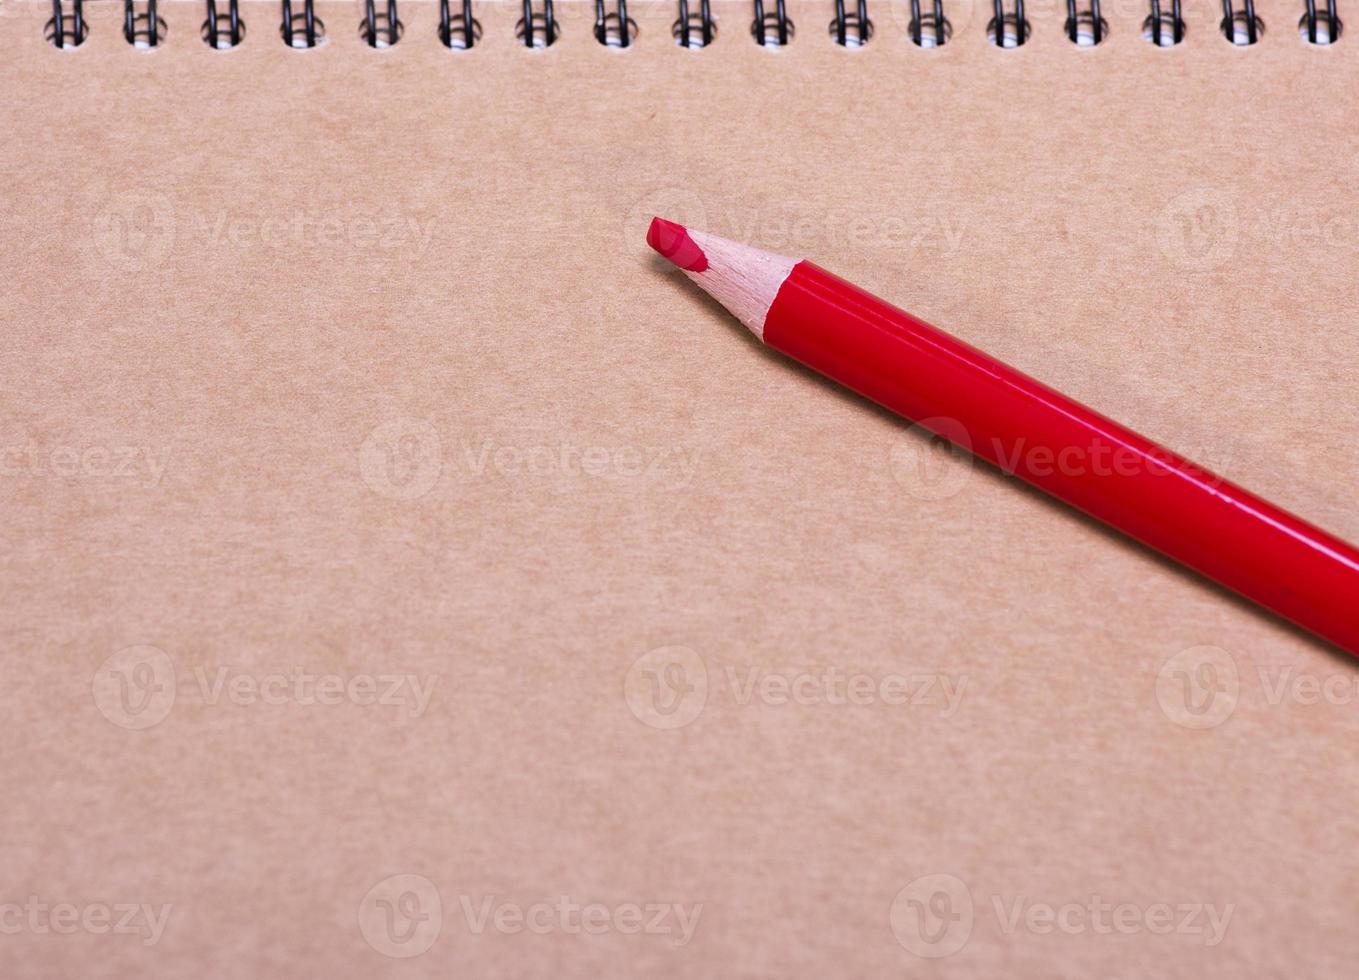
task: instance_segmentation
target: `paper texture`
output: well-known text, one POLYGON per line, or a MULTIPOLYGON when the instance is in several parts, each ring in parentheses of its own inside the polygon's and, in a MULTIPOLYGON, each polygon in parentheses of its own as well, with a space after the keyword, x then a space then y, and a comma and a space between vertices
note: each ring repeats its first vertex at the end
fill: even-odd
POLYGON ((590 8, 565 7, 561 43, 533 54, 513 43, 518 6, 477 5, 484 43, 462 54, 436 43, 437 6, 403 3, 404 40, 381 54, 359 42, 360 5, 319 5, 330 42, 309 53, 284 48, 275 4, 243 4, 247 42, 225 54, 200 41, 201 4, 162 4, 169 35, 156 52, 135 52, 121 39, 121 4, 88 3, 89 42, 69 52, 42 43, 48 4, 0 6, 4 206, 0 599, 8 735, 0 744, 0 973, 6 977, 1203 976, 1350 975, 1356 959, 1359 674, 1353 661, 998 474, 944 457, 908 426, 766 351, 643 244, 652 213, 824 265, 1349 540, 1359 539, 1354 116, 1359 72, 1349 36, 1325 50, 1296 37, 1302 5, 1269 1, 1261 44, 1237 50, 1216 34, 1217 7, 1191 4, 1185 44, 1158 51, 1139 37, 1143 6, 1106 4, 1108 43, 1079 51, 1063 35, 1064 5, 1030 4, 1031 44, 1006 52, 985 44, 989 7, 946 2, 955 40, 936 52, 908 43, 906 6, 870 3, 874 41, 847 53, 827 37, 830 4, 792 4, 796 40, 781 53, 755 47, 747 5, 717 4, 718 42, 701 52, 672 44, 673 4, 632 3, 641 33, 627 53, 594 43, 590 8))

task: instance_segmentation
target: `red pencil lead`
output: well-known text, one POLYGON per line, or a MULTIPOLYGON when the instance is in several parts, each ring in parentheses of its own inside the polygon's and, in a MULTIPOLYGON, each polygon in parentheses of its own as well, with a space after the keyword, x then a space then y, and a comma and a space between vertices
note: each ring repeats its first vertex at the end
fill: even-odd
POLYGON ((654 216, 647 235, 647 244, 679 268, 686 271, 703 272, 708 268, 707 258, 703 251, 693 240, 683 225, 654 216))

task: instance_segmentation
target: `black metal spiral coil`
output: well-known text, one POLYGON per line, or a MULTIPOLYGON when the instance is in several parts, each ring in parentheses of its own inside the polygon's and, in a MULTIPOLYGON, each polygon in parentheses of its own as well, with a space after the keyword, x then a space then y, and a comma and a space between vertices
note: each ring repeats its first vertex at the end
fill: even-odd
POLYGON ((1339 39, 1343 26, 1337 15, 1337 7, 1336 0, 1326 0, 1325 17, 1319 20, 1316 0, 1306 0, 1305 12, 1299 23, 1300 33, 1305 31, 1307 41, 1312 44, 1326 45, 1335 43, 1339 39), (1326 32, 1321 33, 1320 26, 1324 22, 1326 32))
POLYGON ((1220 24, 1220 29, 1224 37, 1234 45, 1253 45, 1258 42, 1260 36, 1263 32, 1263 22, 1256 16, 1254 0, 1244 0, 1242 11, 1234 11, 1232 0, 1221 0, 1224 16, 1220 24), (1244 33, 1238 31, 1238 26, 1244 27, 1244 33))
POLYGON ((1080 12, 1077 7, 1077 0, 1067 0, 1067 16, 1065 28, 1068 38, 1073 44, 1084 46, 1100 45, 1108 30, 1108 25, 1101 16, 1099 0, 1090 0, 1090 10, 1080 12))
POLYGON ((533 0, 522 0, 523 15, 516 26, 517 36, 527 48, 544 48, 552 45, 559 39, 560 31, 553 9, 553 0, 543 0, 543 9, 540 14, 533 9, 533 0))
POLYGON ((398 16, 397 0, 386 0, 387 5, 385 15, 379 17, 376 0, 365 0, 365 18, 360 24, 360 36, 370 48, 385 48, 393 46, 400 40, 403 26, 398 16))
POLYGON ((775 11, 767 14, 765 10, 764 0, 754 0, 754 18, 751 31, 752 35, 761 47, 786 46, 792 39, 794 32, 794 26, 787 14, 785 0, 775 0, 775 11))
POLYGON ((85 21, 82 0, 72 0, 72 11, 69 16, 64 13, 61 0, 53 0, 53 16, 48 22, 45 29, 45 37, 48 42, 59 48, 76 47, 83 43, 88 35, 88 26, 85 21))
POLYGON ((232 48, 240 44, 244 37, 245 23, 240 19, 238 0, 228 0, 228 13, 219 15, 216 0, 206 0, 206 18, 201 31, 203 39, 214 50, 232 48))
POLYGON ((134 0, 124 0, 124 19, 123 34, 125 39, 129 44, 139 48, 156 48, 165 35, 166 29, 166 22, 157 15, 157 0, 146 0, 146 13, 137 13, 134 0))
POLYGON ((480 40, 481 32, 480 24, 473 17, 471 0, 461 0, 459 14, 454 15, 451 10, 450 0, 440 0, 440 22, 438 30, 438 37, 445 47, 452 49, 469 50, 480 40))
POLYGON ((1005 48, 1022 46, 1028 39, 1030 30, 1024 9, 1024 0, 1015 0, 1014 13, 1006 13, 1004 9, 1004 0, 993 0, 993 19, 988 25, 987 29, 992 41, 996 46, 1005 48))
POLYGON ((627 0, 616 0, 616 12, 607 12, 605 0, 596 0, 595 5, 596 18, 593 32, 596 39, 600 44, 610 47, 628 48, 638 32, 636 23, 627 16, 627 0))
POLYGON ((845 0, 835 0, 835 18, 830 22, 829 31, 836 43, 843 47, 858 47, 867 43, 873 34, 873 25, 868 16, 866 0, 857 0, 854 11, 847 13, 845 0))
POLYGON ((932 11, 922 12, 920 0, 911 0, 911 20, 908 28, 911 40, 917 47, 938 47, 946 44, 952 36, 952 26, 944 15, 942 0, 932 0, 932 11))
POLYGON ((324 23, 315 15, 314 0, 303 0, 304 8, 302 14, 293 14, 292 0, 282 0, 282 12, 281 35, 286 45, 291 48, 314 48, 324 37, 324 23))
POLYGON ((1169 15, 1163 12, 1161 0, 1150 0, 1150 13, 1143 25, 1144 34, 1148 34, 1151 41, 1156 47, 1164 47, 1179 44, 1184 40, 1185 27, 1181 9, 1181 0, 1172 0, 1169 15))
POLYGON ((697 14, 691 14, 689 0, 678 0, 678 17, 672 26, 672 32, 677 44, 685 48, 704 48, 713 42, 716 32, 715 26, 711 13, 709 0, 699 0, 699 9, 697 14))

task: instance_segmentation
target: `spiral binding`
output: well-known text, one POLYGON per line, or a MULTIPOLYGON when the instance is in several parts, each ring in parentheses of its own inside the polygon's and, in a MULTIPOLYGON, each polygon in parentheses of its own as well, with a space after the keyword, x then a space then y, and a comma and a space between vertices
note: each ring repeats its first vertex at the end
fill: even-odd
POLYGON ((1150 0, 1150 14, 1144 23, 1144 33, 1158 47, 1175 45, 1181 43, 1184 37, 1185 26, 1181 14, 1181 0, 1172 0, 1171 12, 1169 16, 1169 34, 1166 33, 1166 15, 1163 14, 1160 0, 1150 0))
POLYGON ((854 14, 847 14, 844 0, 835 0, 835 18, 829 25, 830 32, 836 43, 843 47, 858 47, 866 44, 871 37, 873 30, 872 22, 868 19, 866 0, 858 0, 854 14))
POLYGON ((481 36, 480 24, 473 17, 471 0, 461 0, 461 14, 451 15, 450 0, 440 0, 440 23, 438 34, 440 40, 447 48, 467 50, 471 49, 481 36))
POLYGON ((938 47, 944 45, 952 37, 952 26, 944 15, 942 0, 933 0, 933 8, 931 12, 922 14, 920 0, 911 0, 911 20, 909 26, 909 32, 912 42, 919 47, 938 47), (929 27, 929 33, 924 32, 929 27))
POLYGON ((1328 45, 1335 43, 1339 38, 1343 26, 1337 16, 1336 0, 1327 0, 1325 21, 1327 30, 1323 38, 1318 31, 1319 23, 1317 13, 1316 0, 1306 0, 1306 10, 1299 24, 1300 31, 1306 29, 1308 43, 1328 45))
POLYGON ((58 48, 75 47, 83 43, 88 35, 88 28, 84 19, 82 0, 72 0, 72 14, 68 19, 62 10, 62 0, 53 0, 53 16, 46 25, 45 34, 48 41, 58 48))
POLYGON ((540 15, 533 10, 533 0, 522 0, 523 15, 516 25, 517 35, 526 47, 533 48, 548 47, 557 41, 560 33, 553 9, 553 0, 543 0, 543 11, 540 15))
POLYGON ((282 12, 281 35, 286 45, 291 48, 314 48, 324 36, 324 23, 315 15, 314 0, 304 0, 304 12, 298 16, 293 14, 291 0, 282 0, 282 12), (297 19, 302 21, 302 30, 298 32, 296 25, 297 19))
POLYGON ((596 18, 594 34, 599 43, 607 47, 628 48, 637 29, 636 23, 627 17, 626 0, 617 0, 617 13, 607 13, 605 0, 595 0, 596 18))
POLYGON ((387 0, 386 16, 380 18, 377 12, 376 0, 365 0, 365 18, 360 24, 360 35, 370 48, 387 48, 395 45, 400 39, 403 28, 397 12, 397 0, 387 0))
POLYGON ((1090 0, 1091 6, 1089 12, 1078 12, 1076 0, 1067 0, 1068 15, 1065 26, 1068 37, 1072 43, 1082 46, 1099 45, 1107 31, 1107 25, 1100 15, 1099 0, 1090 0))
POLYGON ((1258 41, 1262 28, 1261 21, 1255 16, 1254 0, 1244 0, 1243 11, 1233 12, 1232 0, 1222 0, 1224 15, 1220 28, 1227 40, 1236 45, 1254 45, 1258 41))
POLYGON ((763 0, 754 0, 754 20, 752 26, 752 33, 760 47, 782 47, 789 43, 795 31, 791 19, 787 16, 785 0, 775 0, 775 13, 766 14, 763 0))
POLYGON ((228 0, 228 12, 225 16, 218 13, 216 0, 206 0, 206 18, 202 30, 203 39, 213 50, 222 50, 232 48, 240 44, 244 35, 245 26, 239 15, 238 0, 228 0), (221 21, 224 16, 227 22, 227 30, 223 34, 221 21))
POLYGON ((711 44, 715 37, 715 27, 711 13, 709 0, 699 0, 698 26, 694 26, 688 0, 678 0, 678 17, 671 29, 678 45, 685 48, 701 48, 711 44))
POLYGON ((996 46, 1006 48, 1021 46, 1028 40, 1029 26, 1024 13, 1024 0, 1015 0, 1015 9, 1013 15, 1004 12, 1004 0, 993 0, 994 17, 987 27, 988 33, 996 46))
MULTIPOLYGON (((481 42, 481 25, 473 17, 473 0, 440 0, 439 39, 446 48, 466 50, 481 42)), ((939 47, 951 40, 952 28, 944 13, 943 0, 910 0, 909 38, 918 47, 939 47)), ((697 0, 697 13, 693 13, 692 0, 677 0, 678 14, 670 32, 678 46, 698 49, 714 43, 717 31, 708 0, 697 0)), ((52 0, 53 17, 44 25, 44 39, 58 48, 78 47, 89 37, 82 0, 52 0)), ((833 0, 835 17, 828 25, 832 40, 843 47, 864 46, 875 32, 864 0, 833 0)), ((315 13, 315 0, 302 0, 302 13, 293 13, 293 0, 282 0, 281 37, 289 47, 312 48, 325 41, 325 25, 315 13)), ((214 49, 229 49, 242 43, 246 31, 237 0, 227 0, 227 13, 220 13, 216 0, 206 0, 206 16, 201 29, 202 40, 214 49)), ((123 34, 128 43, 139 48, 157 48, 166 36, 166 22, 157 13, 158 0, 145 0, 145 13, 137 13, 137 0, 123 0, 123 34)), ((637 25, 628 15, 627 0, 614 0, 614 11, 607 10, 608 0, 595 0, 594 35, 601 45, 628 49, 636 41, 637 25)), ((780 48, 792 42, 795 28, 783 0, 775 0, 772 12, 766 9, 766 0, 753 0, 752 38, 762 47, 780 48)), ((1143 36, 1157 47, 1175 46, 1183 42, 1187 29, 1182 14, 1182 0, 1170 0, 1168 13, 1161 0, 1149 0, 1149 14, 1142 23, 1143 36)), ((522 0, 523 15, 516 24, 517 38, 530 49, 552 46, 561 36, 551 0, 542 0, 542 11, 535 10, 534 0, 522 0)), ((1336 44, 1343 30, 1336 0, 1326 0, 1323 11, 1316 0, 1305 0, 1305 11, 1298 22, 1299 36, 1312 45, 1336 44)), ((1025 0, 1013 0, 1013 12, 1006 12, 1004 0, 991 0, 994 16, 987 25, 988 40, 1000 48, 1018 47, 1029 40, 1030 26, 1025 16, 1025 0)), ((1265 26, 1255 11, 1255 0, 1244 0, 1237 11, 1232 0, 1221 0, 1223 14, 1218 30, 1234 46, 1258 44, 1265 26)), ((386 49, 399 41, 403 30, 395 0, 386 0, 385 12, 379 14, 376 0, 365 0, 365 16, 358 29, 367 46, 386 49)), ((1089 0, 1089 9, 1078 10, 1078 0, 1066 0, 1067 14, 1064 30, 1071 42, 1083 46, 1100 45, 1110 30, 1101 13, 1101 0, 1089 0)))
POLYGON ((134 0, 124 0, 124 23, 123 34, 128 43, 139 48, 155 48, 164 36, 166 25, 164 20, 157 16, 157 0, 147 0, 145 14, 136 13, 134 0))

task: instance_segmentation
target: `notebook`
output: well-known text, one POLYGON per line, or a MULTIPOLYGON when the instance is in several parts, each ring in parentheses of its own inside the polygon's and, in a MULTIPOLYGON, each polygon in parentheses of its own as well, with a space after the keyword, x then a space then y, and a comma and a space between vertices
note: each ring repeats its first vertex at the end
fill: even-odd
MULTIPOLYGON (((594 4, 545 6, 495 3, 456 4, 383 4, 299 3, 256 3, 216 3, 216 49, 205 3, 161 0, 154 46, 146 7, 94 0, 81 7, 82 43, 57 46, 52 4, 2 0, 4 134, 2 558, 5 706, 0 972, 7 977, 952 976, 1338 974, 1355 962, 1357 670, 1348 658, 767 351, 644 245, 652 214, 821 264, 1344 538, 1359 539, 1354 115, 1359 69, 1349 35, 1314 45, 1301 1, 1259 0, 1256 44, 1200 0, 1161 7, 1157 45, 1147 4, 1104 0, 1097 15, 1045 0, 1001 9, 987 3, 909 4, 867 0, 872 36, 828 2, 765 3, 735 3, 687 4, 688 47, 677 2, 631 1, 627 47, 613 3, 599 43, 594 4)), ((75 8, 64 0, 60 35, 75 39, 75 8)))

